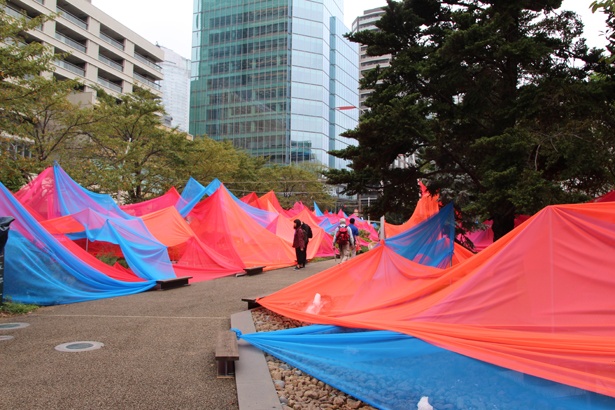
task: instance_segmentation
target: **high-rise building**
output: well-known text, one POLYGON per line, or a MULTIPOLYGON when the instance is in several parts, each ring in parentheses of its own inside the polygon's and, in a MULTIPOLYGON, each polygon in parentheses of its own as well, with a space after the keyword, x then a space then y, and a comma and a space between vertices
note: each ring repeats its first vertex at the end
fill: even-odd
POLYGON ((102 86, 110 94, 131 93, 136 86, 147 89, 157 95, 161 95, 159 81, 163 79, 160 64, 164 53, 157 47, 91 4, 90 0, 8 0, 5 7, 6 13, 15 17, 33 17, 58 13, 58 17, 45 23, 39 28, 28 32, 26 41, 37 41, 53 47, 55 53, 65 55, 56 61, 53 75, 61 79, 68 78, 80 80, 84 85, 85 102, 93 102, 94 94, 91 90, 92 85, 102 86))
POLYGON ((162 101, 166 112, 169 117, 169 127, 178 127, 181 131, 188 132, 189 112, 190 78, 190 60, 167 48, 160 46, 164 53, 164 60, 161 64, 163 71, 164 79, 161 83, 162 93, 162 101))
POLYGON ((190 105, 190 133, 196 137, 206 135, 217 140, 231 140, 236 147, 245 149, 252 154, 269 158, 270 162, 288 164, 304 161, 318 162, 331 168, 343 168, 347 163, 328 154, 330 150, 344 148, 353 141, 338 136, 342 131, 356 127, 358 115, 358 51, 356 45, 347 41, 342 35, 350 30, 343 25, 343 0, 226 0, 196 0, 194 13, 192 71, 190 105))
MULTIPOLYGON (((362 45, 359 52, 359 64, 360 80, 364 77, 367 71, 374 69, 378 66, 383 67, 387 67, 390 65, 391 55, 377 56, 368 56, 366 52, 367 50, 367 46, 362 45)), ((365 30, 378 30, 375 24, 385 13, 383 6, 379 8, 365 10, 362 16, 358 16, 353 22, 352 27, 352 33, 365 30)), ((374 91, 369 89, 359 90, 359 98, 360 102, 359 106, 362 112, 366 109, 365 102, 366 98, 374 91)))

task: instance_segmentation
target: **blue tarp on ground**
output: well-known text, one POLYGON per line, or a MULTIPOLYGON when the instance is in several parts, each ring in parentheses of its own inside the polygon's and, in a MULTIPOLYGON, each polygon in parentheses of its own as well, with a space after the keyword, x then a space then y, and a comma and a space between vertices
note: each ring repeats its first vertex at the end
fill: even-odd
POLYGON ((262 350, 316 378, 379 409, 401 410, 416 409, 420 398, 426 395, 434 409, 487 409, 510 410, 529 409, 552 410, 605 410, 615 408, 615 399, 569 386, 534 377, 483 362, 437 347, 405 334, 387 331, 367 331, 322 325, 315 325, 299 328, 241 335, 243 339, 262 350))

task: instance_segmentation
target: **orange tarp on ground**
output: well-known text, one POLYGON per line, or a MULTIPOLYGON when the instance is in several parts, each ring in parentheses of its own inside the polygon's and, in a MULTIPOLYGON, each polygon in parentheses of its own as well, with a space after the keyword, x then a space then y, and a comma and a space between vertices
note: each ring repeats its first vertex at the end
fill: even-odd
POLYGON ((615 354, 615 306, 613 296, 615 285, 615 203, 586 204, 552 206, 546 208, 480 253, 453 267, 443 270, 421 266, 405 260, 383 246, 259 300, 260 305, 285 316, 311 323, 325 323, 357 328, 393 330, 411 335, 440 347, 499 366, 610 396, 615 396, 615 372, 612 367, 615 354), (315 294, 320 294, 321 305, 314 306, 315 294), (306 313, 310 306, 317 314, 306 313))

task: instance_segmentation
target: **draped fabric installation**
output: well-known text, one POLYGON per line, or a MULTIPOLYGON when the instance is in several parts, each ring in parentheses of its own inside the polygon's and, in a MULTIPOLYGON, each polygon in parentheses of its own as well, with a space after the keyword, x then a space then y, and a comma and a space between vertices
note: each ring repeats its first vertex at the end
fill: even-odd
POLYGON ((552 410, 609 410, 615 408, 615 398, 605 396, 520 373, 446 350, 405 334, 388 331, 370 331, 322 325, 314 325, 300 328, 240 335, 244 340, 308 374, 354 397, 379 409, 401 410, 416 409, 421 398, 427 396, 434 409, 491 409, 510 410, 529 409, 552 410))
POLYGON ((0 215, 9 215, 14 217, 5 248, 4 285, 5 296, 9 297, 16 302, 44 305, 64 304, 140 293, 155 286, 155 281, 142 279, 129 272, 106 265, 80 248, 62 234, 52 235, 30 214, 4 186, 0 183, 0 215))
POLYGON ((309 323, 330 324, 346 327, 395 331, 413 336, 438 347, 505 368, 605 395, 615 396, 615 373, 612 366, 615 353, 615 305, 612 298, 615 285, 615 266, 612 262, 615 246, 615 203, 599 203, 549 206, 481 252, 450 268, 438 269, 414 263, 398 255, 385 244, 361 256, 258 300, 261 305, 282 315, 309 323))

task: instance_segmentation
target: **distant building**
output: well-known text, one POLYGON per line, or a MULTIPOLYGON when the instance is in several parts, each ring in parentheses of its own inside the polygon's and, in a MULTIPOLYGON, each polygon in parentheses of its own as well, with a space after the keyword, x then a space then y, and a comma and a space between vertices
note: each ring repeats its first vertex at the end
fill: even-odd
MULTIPOLYGON (((379 56, 372 57, 367 55, 367 46, 361 46, 359 53, 359 64, 360 80, 364 77, 367 71, 374 69, 378 66, 383 67, 387 67, 390 65, 391 55, 379 56)), ((365 10, 363 16, 360 16, 355 19, 352 25, 352 33, 365 30, 378 30, 375 24, 382 16, 385 12, 383 7, 365 10)), ((360 107, 362 112, 366 109, 365 105, 365 101, 369 95, 374 91, 368 89, 366 90, 359 90, 360 107)))
POLYGON ((196 0, 194 13, 192 71, 190 106, 190 131, 195 137, 205 135, 217 140, 231 140, 235 146, 246 150, 253 155, 268 157, 272 163, 288 164, 306 161, 318 162, 331 168, 344 168, 347 162, 334 157, 327 151, 344 148, 353 141, 339 137, 340 132, 356 127, 358 116, 358 52, 356 44, 348 42, 342 35, 350 30, 343 25, 343 0, 257 0, 247 3, 243 0, 196 0), (356 109, 338 109, 351 106, 356 109))
POLYGON ((163 51, 94 6, 87 0, 8 0, 5 11, 10 15, 20 17, 24 13, 29 17, 59 13, 55 20, 46 22, 41 28, 28 32, 26 40, 40 42, 52 46, 57 54, 67 54, 63 59, 55 61, 56 67, 53 75, 60 79, 77 79, 84 83, 84 94, 79 99, 85 102, 93 102, 95 97, 90 86, 96 85, 101 86, 111 94, 131 93, 137 86, 146 89, 161 97, 160 82, 163 78, 160 64, 163 59, 163 51))
POLYGON ((189 120, 190 76, 190 60, 167 48, 160 46, 164 53, 164 60, 161 64, 163 71, 164 79, 161 83, 162 95, 162 101, 168 116, 169 126, 173 128, 178 127, 181 131, 188 132, 189 120))

